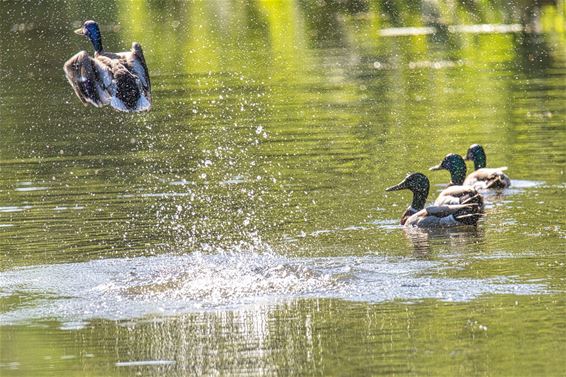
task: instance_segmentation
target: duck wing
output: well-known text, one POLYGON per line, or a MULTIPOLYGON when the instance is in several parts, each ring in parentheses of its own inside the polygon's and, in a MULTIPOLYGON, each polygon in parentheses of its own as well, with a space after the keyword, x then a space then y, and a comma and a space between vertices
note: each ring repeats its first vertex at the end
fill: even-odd
POLYGON ((469 204, 452 205, 448 205, 436 206, 437 205, 430 206, 424 209, 428 215, 438 217, 446 217, 452 215, 458 215, 462 210, 469 209, 479 206, 475 203, 471 203, 469 204))
POLYGON ((481 198, 481 196, 474 187, 470 186, 462 185, 453 185, 455 186, 450 186, 442 191, 437 198, 434 203, 436 205, 450 205, 465 204, 469 202, 478 202, 479 205, 480 200, 475 200, 477 197, 481 198))
POLYGON ((142 48, 140 44, 133 41, 131 50, 126 52, 122 52, 118 54, 126 68, 131 72, 138 77, 141 83, 144 92, 144 96, 151 100, 151 86, 149 74, 142 48))
POLYGON ((434 206, 437 208, 431 211, 436 212, 439 216, 430 213, 427 208, 423 209, 411 216, 406 220, 405 226, 414 226, 424 228, 445 227, 452 226, 461 225, 454 216, 449 214, 449 210, 445 211, 448 213, 446 216, 440 216, 440 215, 443 210, 438 208, 440 206, 434 206))
POLYGON ((83 104, 87 105, 89 103, 97 107, 100 107, 110 103, 111 98, 110 87, 112 81, 112 77, 108 66, 90 57, 86 51, 81 51, 69 59, 64 65, 64 69, 67 80, 73 88, 76 94, 83 104))
POLYGON ((422 227, 446 227, 464 225, 475 225, 482 215, 481 209, 477 203, 468 203, 470 204, 448 205, 436 205, 430 206, 416 213, 408 218, 405 224, 408 225, 422 227))
POLYGON ((482 168, 475 171, 466 177, 464 184, 467 185, 471 185, 475 186, 480 189, 502 189, 510 186, 511 182, 508 176, 504 172, 508 167, 501 167, 499 168, 482 168))
POLYGON ((112 79, 110 105, 117 110, 127 112, 133 112, 146 111, 151 108, 151 104, 149 100, 145 95, 145 91, 142 82, 136 74, 132 72, 132 68, 129 64, 130 52, 120 53, 104 52, 96 55, 96 59, 100 61, 109 68, 112 79))

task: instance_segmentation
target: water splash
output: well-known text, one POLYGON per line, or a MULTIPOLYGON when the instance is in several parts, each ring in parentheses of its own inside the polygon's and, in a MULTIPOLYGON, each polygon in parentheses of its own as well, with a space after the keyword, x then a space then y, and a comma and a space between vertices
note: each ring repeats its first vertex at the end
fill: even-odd
POLYGON ((251 305, 269 305, 305 298, 330 298, 374 303, 394 300, 411 301, 433 298, 445 301, 468 301, 485 294, 530 294, 544 292, 545 286, 541 283, 521 283, 509 277, 501 276, 484 279, 446 278, 444 273, 453 267, 442 262, 377 256, 301 258, 286 257, 270 251, 260 252, 238 252, 174 254, 147 257, 95 260, 89 262, 27 267, 0 272, 0 300, 11 303, 0 315, 0 322, 8 324, 51 318, 75 324, 95 318, 120 320, 157 315, 173 315, 196 311, 241 309, 251 305))

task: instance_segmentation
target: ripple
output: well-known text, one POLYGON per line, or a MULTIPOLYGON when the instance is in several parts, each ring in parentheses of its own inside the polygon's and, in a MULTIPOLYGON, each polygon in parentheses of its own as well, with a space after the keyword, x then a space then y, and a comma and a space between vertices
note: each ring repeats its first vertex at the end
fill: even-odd
POLYGON ((117 197, 122 198, 134 198, 138 197, 153 198, 163 198, 180 197, 184 197, 194 195, 190 193, 168 192, 158 192, 156 193, 150 193, 132 194, 128 194, 120 195, 117 197))
POLYGON ((140 361, 117 362, 114 364, 119 367, 123 367, 144 366, 155 366, 174 365, 176 362, 172 360, 144 360, 140 361))
POLYGON ((0 213, 4 213, 19 212, 27 210, 32 208, 32 206, 27 205, 25 206, 0 206, 0 213))
POLYGON ((169 182, 170 185, 176 185, 181 186, 190 185, 194 185, 195 183, 195 182, 183 179, 179 179, 181 180, 177 180, 169 182))
POLYGON ((83 206, 76 205, 74 206, 57 206, 52 210, 56 211, 60 211, 75 210, 82 210, 86 208, 83 206))
POLYGON ((41 191, 49 190, 49 187, 36 187, 30 186, 32 187, 19 187, 15 188, 15 191, 22 192, 41 191))

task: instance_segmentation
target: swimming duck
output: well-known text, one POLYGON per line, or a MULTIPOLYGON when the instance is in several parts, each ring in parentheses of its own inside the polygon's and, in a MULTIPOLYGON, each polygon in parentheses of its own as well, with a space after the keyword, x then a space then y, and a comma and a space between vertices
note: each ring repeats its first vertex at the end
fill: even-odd
POLYGON ((149 74, 141 45, 133 41, 131 51, 116 53, 107 52, 103 48, 100 30, 98 24, 91 20, 85 22, 81 28, 74 31, 77 34, 86 36, 91 42, 94 48, 94 58, 88 55, 87 51, 81 51, 69 59, 64 65, 65 74, 76 94, 85 106, 89 103, 98 108, 109 104, 118 111, 131 112, 148 111, 151 107, 151 90, 149 74))
POLYGON ((451 175, 451 181, 449 182, 449 186, 460 186, 464 184, 466 177, 467 168, 464 160, 461 156, 456 154, 450 153, 445 156, 441 163, 428 169, 432 171, 441 170, 445 169, 449 171, 451 175))
POLYGON ((451 180, 447 188, 443 190, 435 201, 435 205, 452 204, 460 204, 464 201, 477 203, 479 207, 483 210, 484 207, 483 198, 476 188, 473 186, 466 184, 466 172, 467 170, 465 162, 461 156, 456 154, 448 154, 439 165, 430 168, 430 171, 446 169, 451 173, 451 180))
MULTIPOLYGON (((442 170, 444 169, 449 171, 451 175, 451 180, 449 183, 449 188, 452 186, 469 186, 473 187, 477 190, 496 188, 500 179, 497 174, 487 174, 491 172, 484 172, 480 170, 479 173, 474 172, 466 177, 467 168, 464 160, 460 155, 451 153, 445 156, 441 163, 428 169, 431 170, 442 170)), ((496 172, 501 170, 493 169, 496 172)))
POLYGON ((511 181, 509 177, 504 172, 508 167, 490 168, 486 168, 486 155, 482 146, 478 144, 473 144, 468 148, 465 159, 473 161, 475 171, 466 178, 465 183, 473 186, 479 189, 502 189, 510 187, 511 181))
POLYGON ((421 173, 411 173, 403 181, 396 185, 386 189, 386 191, 395 191, 405 189, 410 190, 413 194, 412 203, 402 216, 400 225, 422 227, 443 227, 463 225, 475 225, 479 219, 483 214, 483 201, 481 196, 475 195, 471 197, 461 196, 458 204, 435 204, 425 208, 426 201, 429 191, 430 183, 427 177, 421 173), (478 197, 481 205, 477 203, 478 197))

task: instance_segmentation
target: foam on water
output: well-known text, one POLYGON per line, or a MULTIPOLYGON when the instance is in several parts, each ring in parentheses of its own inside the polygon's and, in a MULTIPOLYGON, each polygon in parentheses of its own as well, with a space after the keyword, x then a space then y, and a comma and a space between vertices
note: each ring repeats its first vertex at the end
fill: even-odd
POLYGON ((33 266, 0 272, 0 299, 11 303, 0 315, 0 322, 7 324, 50 318, 72 323, 98 318, 121 320, 153 315, 172 315, 196 311, 241 309, 251 305, 264 304, 268 305, 303 298, 332 298, 376 303, 393 300, 411 301, 432 298, 449 301, 467 301, 484 294, 530 294, 545 291, 544 284, 520 283, 509 277, 502 276, 485 279, 451 278, 443 277, 445 270, 453 268, 442 262, 374 256, 354 257, 291 258, 267 251, 263 252, 224 252, 212 254, 200 253, 100 260, 78 263, 33 266))

